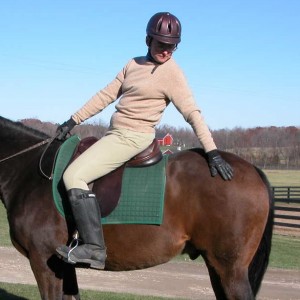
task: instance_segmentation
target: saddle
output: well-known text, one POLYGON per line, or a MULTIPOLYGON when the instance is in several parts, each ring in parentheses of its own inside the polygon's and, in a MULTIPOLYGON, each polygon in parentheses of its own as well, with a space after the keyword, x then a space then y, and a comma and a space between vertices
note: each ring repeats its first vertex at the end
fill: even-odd
MULTIPOLYGON (((101 216, 106 217, 114 210, 118 203, 120 198, 122 184, 122 180, 124 169, 128 167, 145 167, 153 165, 157 163, 161 160, 163 156, 158 143, 157 139, 154 139, 152 143, 143 151, 137 155, 115 170, 104 176, 98 179, 93 182, 91 190, 96 194, 99 204, 101 211, 101 216)), ((72 160, 76 159, 80 155, 96 142, 99 140, 95 137, 88 137, 81 140, 78 145, 73 155, 72 160)))
MULTIPOLYGON (((141 167, 150 166, 155 164, 159 162, 162 158, 162 153, 159 147, 159 145, 157 139, 154 139, 152 143, 143 151, 125 163, 126 167, 141 167)), ((72 161, 73 160, 74 160, 96 142, 99 140, 95 137, 89 137, 82 139, 79 143, 73 155, 72 161)))

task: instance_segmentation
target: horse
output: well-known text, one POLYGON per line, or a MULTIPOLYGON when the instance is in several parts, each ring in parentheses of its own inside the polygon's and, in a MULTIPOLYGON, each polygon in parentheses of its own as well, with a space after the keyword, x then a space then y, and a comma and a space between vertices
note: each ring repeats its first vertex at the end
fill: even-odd
MULTIPOLYGON (((201 256, 205 262, 216 299, 240 299, 247 300, 254 299, 258 293, 268 265, 271 247, 274 213, 273 199, 268 180, 260 169, 232 153, 220 151, 223 158, 230 163, 234 170, 234 178, 230 181, 225 181, 219 176, 211 177, 204 151, 200 149, 192 149, 170 154, 166 167, 165 206, 162 225, 132 224, 104 225, 103 229, 107 248, 107 257, 105 271, 123 271, 147 268, 165 263, 180 254, 187 254, 193 260, 201 256)), ((81 299, 76 276, 76 267, 64 262, 55 255, 56 247, 69 241, 74 228, 58 212, 53 202, 51 181, 40 173, 40 159, 47 147, 47 154, 43 159, 43 170, 51 170, 56 151, 62 142, 54 139, 48 147, 48 142, 51 137, 39 131, 0 116, 0 195, 6 209, 12 244, 22 254, 28 258, 40 292, 41 299, 81 299)))

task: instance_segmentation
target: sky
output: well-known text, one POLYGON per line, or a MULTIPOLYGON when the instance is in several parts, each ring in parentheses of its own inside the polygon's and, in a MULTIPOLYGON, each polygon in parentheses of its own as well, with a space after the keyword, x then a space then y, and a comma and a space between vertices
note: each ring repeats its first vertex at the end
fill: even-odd
MULTIPOLYGON (((145 40, 147 22, 155 12, 167 11, 177 16, 182 24, 182 40, 173 56, 184 72, 199 107, 209 127, 214 130, 220 129, 249 128, 260 126, 300 126, 300 0, 180 0, 176 1, 106 0, 34 0, 12 0, 0 2, 0 115, 12 120, 36 118, 46 122, 63 123, 96 93, 108 84, 132 57, 145 55, 147 51, 145 40)), ((169 105, 160 124, 166 124, 180 128, 189 126, 175 108, 169 105)), ((87 122, 98 122, 108 124, 116 103, 115 102, 87 122)))

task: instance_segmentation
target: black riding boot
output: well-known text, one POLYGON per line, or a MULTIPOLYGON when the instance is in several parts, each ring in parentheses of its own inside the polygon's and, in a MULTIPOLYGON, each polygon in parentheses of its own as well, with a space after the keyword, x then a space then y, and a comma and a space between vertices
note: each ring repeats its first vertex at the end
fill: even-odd
POLYGON ((83 242, 82 245, 75 246, 71 245, 70 247, 66 246, 59 246, 56 251, 60 257, 65 261, 72 264, 86 264, 90 265, 90 268, 99 269, 104 269, 106 256, 106 250, 101 223, 101 218, 100 209, 96 197, 92 192, 80 189, 72 189, 68 191, 69 200, 74 218, 80 237, 83 242))

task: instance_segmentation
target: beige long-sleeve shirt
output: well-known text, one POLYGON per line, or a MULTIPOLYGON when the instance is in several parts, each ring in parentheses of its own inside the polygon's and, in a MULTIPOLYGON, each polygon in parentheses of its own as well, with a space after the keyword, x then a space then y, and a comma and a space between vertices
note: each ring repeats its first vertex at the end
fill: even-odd
POLYGON ((120 99, 116 106, 116 110, 111 119, 111 126, 117 128, 126 128, 134 131, 143 132, 154 132, 156 126, 160 121, 165 108, 172 102, 185 119, 192 127, 195 133, 206 152, 216 149, 216 145, 195 101, 186 79, 182 71, 173 58, 162 64, 157 64, 151 61, 146 57, 138 57, 130 60, 113 81, 97 93, 80 109, 72 116, 76 123, 78 124, 100 112, 107 106, 118 99, 120 99))

